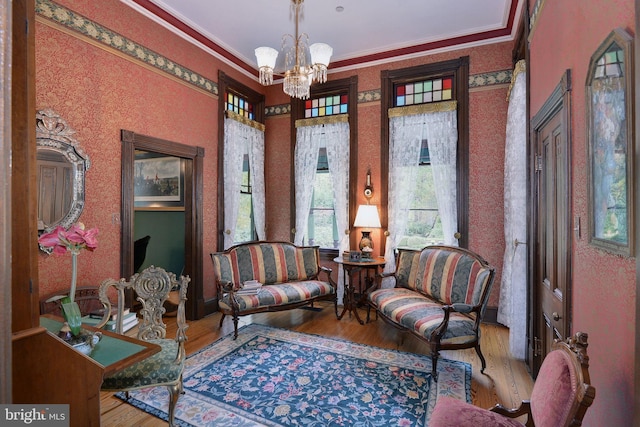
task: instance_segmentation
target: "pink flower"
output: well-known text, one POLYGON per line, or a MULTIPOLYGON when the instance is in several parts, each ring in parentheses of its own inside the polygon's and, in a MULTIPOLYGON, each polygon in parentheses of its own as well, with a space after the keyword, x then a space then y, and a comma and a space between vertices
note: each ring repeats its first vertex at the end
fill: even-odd
POLYGON ((39 238, 38 241, 42 246, 47 247, 53 247, 53 252, 57 254, 63 254, 67 251, 67 247, 61 243, 61 239, 60 238, 61 234, 67 232, 62 226, 58 226, 50 232, 42 234, 39 238))
POLYGON ((45 247, 53 247, 53 252, 57 254, 63 254, 68 251, 78 252, 82 249, 86 249, 92 251, 97 248, 98 244, 97 240, 98 228, 86 230, 84 224, 80 223, 75 223, 66 231, 62 226, 58 226, 50 232, 42 234, 38 240, 41 245, 45 247))

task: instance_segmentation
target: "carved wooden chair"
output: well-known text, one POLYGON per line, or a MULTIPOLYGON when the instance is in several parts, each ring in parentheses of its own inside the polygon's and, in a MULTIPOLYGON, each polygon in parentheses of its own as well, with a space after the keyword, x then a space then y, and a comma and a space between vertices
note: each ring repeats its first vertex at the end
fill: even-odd
POLYGON ((588 370, 589 360, 587 353, 587 334, 579 332, 564 341, 556 341, 550 353, 545 357, 534 385, 530 401, 524 401, 517 409, 508 409, 499 404, 488 410, 477 407, 457 399, 444 396, 438 399, 429 422, 429 427, 523 427, 559 427, 580 426, 586 411, 595 398, 595 389, 591 384, 588 370), (526 425, 514 419, 526 415, 526 425))
POLYGON ((152 342, 161 346, 162 350, 154 355, 110 376, 103 378, 102 391, 128 391, 147 387, 166 386, 170 394, 168 413, 168 421, 170 426, 174 425, 175 410, 179 396, 183 391, 182 375, 184 368, 185 354, 184 343, 187 339, 185 331, 188 327, 185 318, 185 304, 188 284, 191 278, 182 276, 177 280, 175 274, 158 267, 151 266, 131 277, 130 281, 109 279, 103 281, 99 289, 100 299, 105 309, 105 315, 97 327, 101 327, 111 318, 111 297, 117 293, 117 304, 116 331, 122 334, 122 322, 124 309, 125 291, 132 289, 141 305, 139 313, 141 319, 137 335, 138 339, 152 342), (166 326, 163 322, 162 316, 165 312, 163 305, 172 291, 177 291, 179 296, 178 308, 176 317, 177 331, 175 339, 166 339, 166 326))

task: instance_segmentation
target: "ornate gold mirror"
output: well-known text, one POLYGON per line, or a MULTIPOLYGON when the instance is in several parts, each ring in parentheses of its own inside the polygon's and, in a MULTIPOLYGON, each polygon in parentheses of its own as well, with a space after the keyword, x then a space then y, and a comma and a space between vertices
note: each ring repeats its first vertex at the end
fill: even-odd
MULTIPOLYGON (((53 230, 57 226, 61 226, 67 229, 78 220, 83 210, 85 199, 85 174, 91 165, 88 157, 79 146, 77 141, 73 136, 76 132, 56 113, 50 109, 38 111, 36 115, 37 171, 38 205, 38 228, 39 234, 53 230)), ((41 246, 40 249, 48 253, 52 248, 45 248, 41 246)))

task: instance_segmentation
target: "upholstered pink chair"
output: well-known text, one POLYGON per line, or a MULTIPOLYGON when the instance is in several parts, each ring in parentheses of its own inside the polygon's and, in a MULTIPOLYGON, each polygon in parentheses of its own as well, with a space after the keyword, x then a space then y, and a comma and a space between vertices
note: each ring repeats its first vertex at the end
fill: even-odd
POLYGON ((592 403, 595 397, 595 388, 589 384, 590 380, 588 371, 587 334, 578 332, 572 338, 554 343, 552 350, 545 358, 534 385, 530 401, 523 401, 519 408, 510 410, 498 404, 489 410, 477 407, 457 399, 446 397, 439 397, 429 422, 429 427, 523 427, 522 423, 514 419, 527 414, 526 427, 557 427, 580 426, 587 409, 592 403))

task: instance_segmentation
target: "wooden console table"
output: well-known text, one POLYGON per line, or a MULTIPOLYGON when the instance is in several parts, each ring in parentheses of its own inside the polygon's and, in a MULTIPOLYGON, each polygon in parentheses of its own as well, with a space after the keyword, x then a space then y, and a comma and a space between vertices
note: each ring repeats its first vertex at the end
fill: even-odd
MULTIPOLYGON (((102 339, 95 347, 90 356, 84 355, 59 338, 57 334, 62 324, 61 320, 53 316, 45 315, 40 318, 40 327, 23 331, 13 336, 13 403, 48 404, 70 404, 70 426, 88 427, 100 425, 100 388, 104 376, 117 372, 160 351, 158 345, 108 331, 102 330, 102 339)), ((84 329, 96 329, 83 324, 84 329)))

